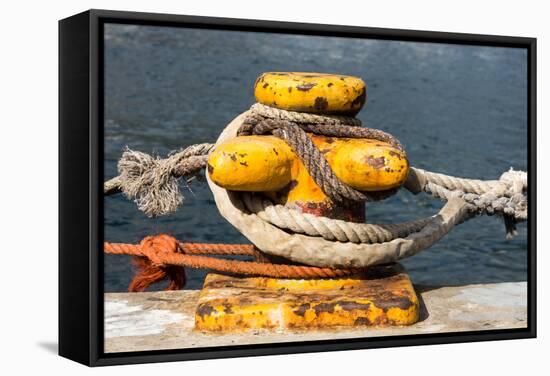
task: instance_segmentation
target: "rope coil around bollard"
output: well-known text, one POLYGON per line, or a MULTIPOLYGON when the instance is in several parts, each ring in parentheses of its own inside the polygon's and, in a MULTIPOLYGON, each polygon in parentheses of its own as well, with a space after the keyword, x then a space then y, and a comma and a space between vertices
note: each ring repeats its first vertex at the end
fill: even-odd
POLYGON ((322 153, 313 143, 306 132, 335 137, 364 138, 386 142, 404 152, 403 146, 397 139, 388 133, 375 129, 359 127, 360 121, 355 118, 337 117, 341 124, 325 124, 324 116, 318 115, 313 118, 309 116, 300 117, 300 113, 283 110, 274 109, 264 105, 254 104, 237 133, 238 136, 254 134, 259 135, 272 134, 287 142, 298 156, 315 182, 334 203, 345 204, 347 200, 362 202, 375 201, 386 197, 394 193, 393 189, 390 193, 375 193, 358 191, 340 180, 336 175, 322 153), (289 113, 294 116, 284 116, 289 113))
MULTIPOLYGON (((414 193, 425 192, 448 203, 434 216, 400 224, 381 225, 352 223, 323 217, 318 217, 281 205, 277 205, 258 195, 245 192, 230 192, 212 183, 207 174, 206 178, 221 214, 264 253, 320 268, 346 273, 377 264, 393 261, 410 256, 434 244, 453 227, 473 216, 482 214, 503 216, 508 236, 516 234, 515 224, 527 219, 527 199, 524 194, 527 188, 527 176, 525 172, 511 170, 503 174, 499 180, 483 180, 459 178, 411 167, 405 188, 414 193)), ((361 121, 352 117, 318 115, 282 110, 255 103, 250 110, 240 115, 227 126, 218 139, 217 144, 239 135, 258 134, 272 134, 286 141, 303 163, 314 180, 328 197, 337 203, 373 201, 386 197, 394 192, 361 192, 342 182, 334 173, 326 160, 305 132, 334 137, 368 138, 386 142, 403 151, 402 145, 395 137, 383 131, 360 127, 361 121)), ((198 144, 189 147, 164 159, 154 158, 146 154, 129 150, 125 151, 118 165, 119 176, 106 182, 104 186, 105 195, 121 192, 135 200, 139 208, 149 216, 163 215, 174 211, 183 201, 178 185, 178 178, 193 176, 205 167, 209 153, 215 148, 215 144, 198 144)), ((194 267, 212 267, 216 270, 246 274, 251 273, 250 264, 237 268, 234 260, 222 260, 230 264, 219 265, 209 260, 186 259, 191 256, 188 245, 184 253, 171 252, 170 260, 180 265, 194 267)), ((253 271, 276 274, 282 271, 268 271, 264 264, 253 271)), ((117 252, 117 246, 106 242, 105 252, 117 252)), ((159 255, 151 254, 135 256, 152 256, 152 262, 159 255)), ((125 247, 133 252, 138 252, 137 248, 125 247)))

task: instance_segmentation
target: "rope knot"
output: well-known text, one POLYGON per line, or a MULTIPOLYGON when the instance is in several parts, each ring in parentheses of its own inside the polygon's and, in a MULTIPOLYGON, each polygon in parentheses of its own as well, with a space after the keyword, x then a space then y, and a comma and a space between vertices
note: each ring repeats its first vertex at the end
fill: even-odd
POLYGON ((143 291, 153 284, 168 278, 169 282, 166 290, 175 290, 183 288, 186 280, 184 268, 178 267, 170 264, 170 256, 175 254, 184 253, 178 242, 173 236, 164 234, 153 236, 146 236, 140 243, 140 252, 142 256, 135 256, 133 260, 134 265, 137 269, 137 273, 131 282, 129 288, 129 292, 138 292, 143 291))
POLYGON ((161 266, 165 264, 166 256, 179 253, 183 253, 177 240, 172 236, 165 234, 158 235, 145 237, 140 243, 141 253, 149 259, 155 266, 161 266))
POLYGON ((129 198, 134 199, 139 209, 150 217, 167 214, 175 212, 184 199, 179 189, 178 180, 181 176, 196 175, 206 164, 207 157, 214 144, 196 144, 176 153, 171 154, 167 159, 161 159, 142 152, 126 149, 118 163, 119 179, 120 190, 129 198))

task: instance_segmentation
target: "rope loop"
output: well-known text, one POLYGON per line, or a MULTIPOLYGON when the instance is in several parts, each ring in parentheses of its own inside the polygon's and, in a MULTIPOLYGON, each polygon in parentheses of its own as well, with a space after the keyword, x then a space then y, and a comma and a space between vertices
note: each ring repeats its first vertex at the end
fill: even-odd
POLYGON ((293 150, 303 163, 312 179, 331 200, 337 204, 346 206, 351 202, 371 202, 386 198, 394 194, 396 190, 390 190, 378 192, 363 192, 355 189, 342 181, 337 177, 332 168, 321 152, 305 132, 309 132, 325 136, 374 139, 388 143, 400 150, 405 151, 398 139, 388 133, 374 129, 358 127, 356 123, 349 120, 355 118, 336 118, 323 115, 307 116, 306 120, 297 118, 296 112, 289 115, 283 115, 288 111, 276 110, 264 105, 260 106, 256 104, 251 109, 237 133, 238 136, 255 134, 256 135, 271 134, 285 141, 293 150), (335 120, 341 124, 334 124, 335 120))
POLYGON ((448 200, 454 197, 462 198, 466 202, 471 213, 479 215, 498 215, 503 216, 507 238, 517 235, 516 223, 527 220, 528 210, 528 200, 525 192, 528 186, 527 173, 511 169, 503 173, 498 180, 492 180, 486 181, 480 180, 459 178, 442 174, 431 172, 412 167, 409 176, 410 183, 406 183, 407 188, 414 186, 414 194, 423 191, 437 198, 448 200))

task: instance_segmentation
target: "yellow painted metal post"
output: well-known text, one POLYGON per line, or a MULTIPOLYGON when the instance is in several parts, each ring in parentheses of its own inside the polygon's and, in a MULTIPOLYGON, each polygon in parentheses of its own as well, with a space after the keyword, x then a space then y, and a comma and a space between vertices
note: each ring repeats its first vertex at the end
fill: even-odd
MULTIPOLYGON (((196 330, 220 332, 253 329, 292 329, 346 327, 373 325, 410 325, 419 319, 419 303, 409 278, 401 266, 394 265, 373 267, 363 274, 348 278, 334 279, 292 280, 265 278, 239 278, 210 274, 206 278, 195 315, 196 330)), ((361 203, 344 206, 336 205, 316 184, 298 157, 286 142, 274 136, 239 136, 218 145, 209 157, 207 168, 211 181, 227 190, 257 192, 266 196, 277 203, 296 208, 305 213, 349 221, 364 222, 365 206, 361 203)), ((341 114, 352 115, 360 110, 366 99, 366 87, 363 81, 355 77, 309 73, 272 72, 261 75, 255 82, 255 95, 258 102, 281 109, 326 114, 341 114)), ((363 191, 385 191, 401 186, 407 178, 409 166, 405 153, 389 144, 377 140, 338 138, 307 134, 322 153, 339 179, 354 188, 363 191)))

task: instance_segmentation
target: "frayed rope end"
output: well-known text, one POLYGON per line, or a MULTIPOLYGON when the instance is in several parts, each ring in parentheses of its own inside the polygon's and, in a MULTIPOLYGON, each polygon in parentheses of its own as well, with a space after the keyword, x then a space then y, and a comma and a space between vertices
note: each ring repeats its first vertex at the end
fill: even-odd
POLYGON ((174 213, 183 202, 184 198, 179 189, 178 181, 180 177, 197 175, 206 165, 208 156, 215 144, 204 143, 192 145, 180 151, 170 154, 167 158, 163 159, 141 152, 126 148, 118 164, 119 175, 116 181, 124 195, 134 200, 140 210, 150 217, 174 213))
POLYGON ((127 148, 119 161, 118 166, 121 190, 129 198, 134 200, 140 210, 150 217, 169 214, 175 212, 182 203, 184 198, 179 189, 178 182, 178 178, 173 175, 173 165, 170 163, 172 158, 164 159, 156 158, 144 153, 132 150, 127 148))

